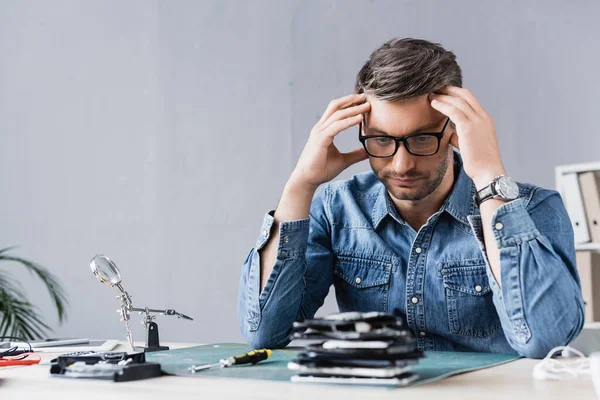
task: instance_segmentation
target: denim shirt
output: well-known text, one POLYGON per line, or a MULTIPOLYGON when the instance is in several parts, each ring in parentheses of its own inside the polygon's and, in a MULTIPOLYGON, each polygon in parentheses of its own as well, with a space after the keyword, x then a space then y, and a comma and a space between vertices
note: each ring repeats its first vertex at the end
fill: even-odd
POLYGON ((285 347, 294 321, 314 317, 333 284, 340 311, 399 311, 418 338, 418 349, 441 351, 477 351, 513 354, 534 358, 543 358, 552 347, 569 344, 583 328, 584 306, 575 260, 573 231, 561 198, 557 192, 519 183, 520 198, 501 205, 493 214, 492 227, 500 253, 501 285, 495 280, 487 260, 479 211, 473 199, 476 188, 464 171, 459 154, 455 152, 455 183, 443 206, 417 232, 399 216, 386 189, 373 172, 358 174, 348 180, 335 182, 322 186, 313 198, 309 218, 280 224, 279 245, 275 264, 264 288, 260 291, 260 250, 269 239, 273 222, 272 211, 265 216, 259 238, 243 264, 238 295, 238 317, 241 330, 249 344, 256 348, 285 347))

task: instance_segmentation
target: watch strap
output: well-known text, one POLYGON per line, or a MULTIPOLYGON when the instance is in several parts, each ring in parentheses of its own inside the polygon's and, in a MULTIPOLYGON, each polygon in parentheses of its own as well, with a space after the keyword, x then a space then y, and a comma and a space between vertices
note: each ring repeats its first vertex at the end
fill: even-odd
POLYGON ((476 204, 479 207, 482 202, 489 199, 494 197, 496 195, 496 191, 494 189, 495 184, 497 178, 492 181, 486 186, 480 190, 473 196, 476 204))

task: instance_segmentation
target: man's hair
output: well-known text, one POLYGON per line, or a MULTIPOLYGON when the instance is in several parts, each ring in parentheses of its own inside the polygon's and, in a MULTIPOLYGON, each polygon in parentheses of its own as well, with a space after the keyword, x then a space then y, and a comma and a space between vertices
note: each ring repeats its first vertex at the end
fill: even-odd
POLYGON ((392 102, 432 93, 448 85, 462 87, 462 74, 454 53, 446 50, 439 44, 420 39, 404 38, 397 38, 389 41, 376 49, 358 73, 355 86, 355 92, 373 95, 379 100, 392 102))

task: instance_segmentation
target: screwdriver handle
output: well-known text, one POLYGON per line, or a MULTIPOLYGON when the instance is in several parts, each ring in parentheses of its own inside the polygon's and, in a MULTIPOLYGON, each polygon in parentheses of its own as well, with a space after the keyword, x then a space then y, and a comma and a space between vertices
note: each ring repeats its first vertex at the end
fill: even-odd
POLYGON ((231 365, 248 364, 255 364, 261 361, 268 359, 272 354, 272 350, 266 349, 262 349, 260 350, 254 350, 247 353, 235 356, 230 359, 231 365))

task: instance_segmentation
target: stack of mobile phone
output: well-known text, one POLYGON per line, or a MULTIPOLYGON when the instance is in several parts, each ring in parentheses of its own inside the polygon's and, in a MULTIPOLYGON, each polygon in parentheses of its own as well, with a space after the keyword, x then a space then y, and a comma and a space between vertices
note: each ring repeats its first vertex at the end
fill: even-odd
POLYGON ((288 368, 298 373, 291 380, 295 382, 316 382, 385 385, 404 386, 419 378, 411 369, 423 357, 423 353, 417 349, 417 342, 413 332, 405 327, 401 318, 392 314, 376 312, 361 313, 357 312, 348 312, 294 323, 292 339, 319 339, 316 343, 308 344, 305 351, 288 364, 288 368))

